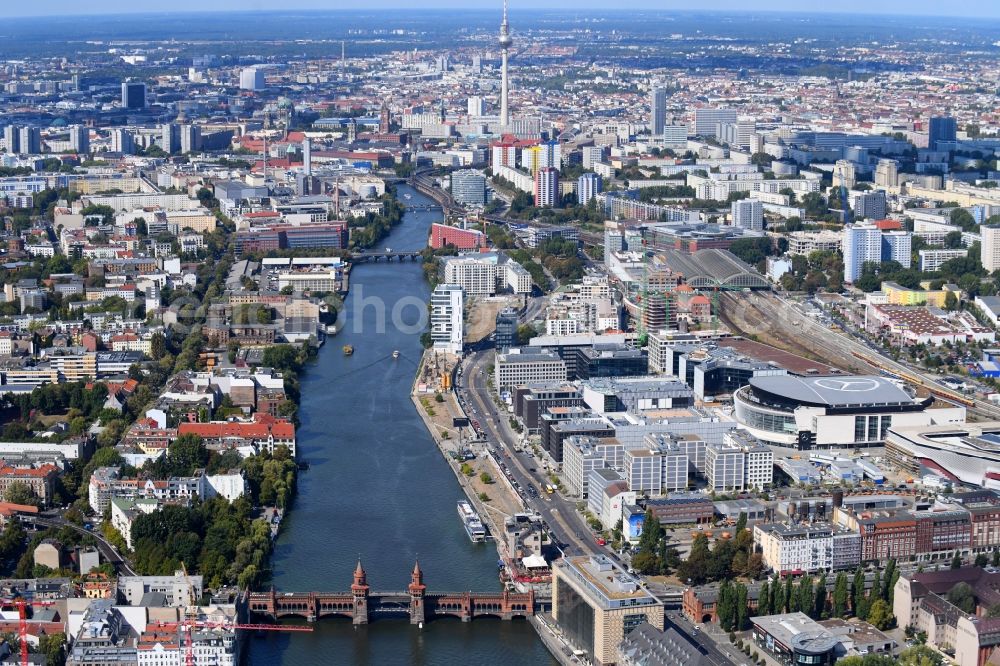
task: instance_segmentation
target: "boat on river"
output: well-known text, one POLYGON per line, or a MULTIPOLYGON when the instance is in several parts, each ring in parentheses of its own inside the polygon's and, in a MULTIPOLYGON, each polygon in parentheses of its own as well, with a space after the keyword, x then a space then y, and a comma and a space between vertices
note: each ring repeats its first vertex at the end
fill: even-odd
POLYGON ((479 516, 473 509, 470 503, 464 499, 458 502, 458 512, 467 533, 471 541, 475 543, 484 542, 486 538, 486 530, 479 516))
POLYGON ((395 350, 392 352, 392 356, 394 359, 398 359, 400 355, 400 354, 399 350, 395 350))
POLYGON ((350 356, 354 353, 354 349, 352 345, 348 344, 342 347, 343 354, 346 356, 350 356))

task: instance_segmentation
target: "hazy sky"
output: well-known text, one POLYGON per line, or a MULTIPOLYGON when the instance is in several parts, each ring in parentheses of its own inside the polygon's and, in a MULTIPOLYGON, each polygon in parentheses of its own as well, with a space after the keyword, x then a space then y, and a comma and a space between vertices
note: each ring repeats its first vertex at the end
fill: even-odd
MULTIPOLYGON (((201 0, 90 0, 86 3, 75 0, 43 0, 33 3, 11 2, 3 11, 6 16, 42 16, 58 14, 104 13, 221 10, 324 9, 352 8, 365 9, 390 8, 425 8, 500 9, 502 0, 367 0, 346 2, 342 0, 213 0, 209 2, 201 0)), ((626 0, 620 3, 609 3, 605 0, 510 0, 512 9, 564 8, 578 10, 606 10, 610 7, 672 10, 683 9, 787 10, 804 11, 802 0, 701 0, 697 2, 670 0, 626 0)), ((821 3, 822 8, 845 12, 940 15, 983 17, 1000 17, 1000 3, 993 0, 866 0, 840 0, 835 3, 821 3)))

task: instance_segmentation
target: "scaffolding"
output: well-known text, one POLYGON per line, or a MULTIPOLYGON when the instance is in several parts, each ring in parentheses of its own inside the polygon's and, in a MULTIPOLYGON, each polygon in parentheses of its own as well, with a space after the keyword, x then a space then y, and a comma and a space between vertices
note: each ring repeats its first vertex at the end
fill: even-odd
POLYGON ((651 281, 651 274, 654 262, 651 251, 646 249, 646 240, 643 238, 642 261, 642 285, 639 297, 639 314, 636 324, 639 346, 646 346, 650 330, 659 330, 669 328, 676 317, 676 312, 674 306, 675 292, 677 284, 676 279, 664 279, 658 275, 651 281), (674 319, 670 318, 673 313, 674 319))

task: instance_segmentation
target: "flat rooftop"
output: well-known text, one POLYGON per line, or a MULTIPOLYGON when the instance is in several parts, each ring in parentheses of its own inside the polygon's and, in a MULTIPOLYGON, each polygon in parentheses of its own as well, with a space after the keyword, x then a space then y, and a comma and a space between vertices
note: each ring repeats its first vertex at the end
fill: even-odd
POLYGON ((571 577, 582 583, 599 597, 603 597, 602 604, 605 608, 614 608, 635 605, 651 605, 659 603, 658 599, 639 584, 638 580, 605 556, 578 556, 563 559, 559 566, 569 573, 571 577))
POLYGON ((914 399, 906 391, 887 379, 873 375, 844 375, 833 377, 800 377, 791 375, 755 376, 748 381, 754 389, 774 395, 789 401, 803 404, 835 407, 855 405, 900 404, 914 404, 914 399))

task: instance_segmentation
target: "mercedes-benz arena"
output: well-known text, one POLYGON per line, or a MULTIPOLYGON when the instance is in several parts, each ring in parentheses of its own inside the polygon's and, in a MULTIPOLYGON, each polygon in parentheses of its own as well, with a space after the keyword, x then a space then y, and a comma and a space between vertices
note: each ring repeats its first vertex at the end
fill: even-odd
POLYGON ((789 375, 755 377, 734 393, 736 419, 755 436, 767 444, 801 449, 881 446, 890 427, 965 423, 965 407, 929 408, 933 398, 920 399, 892 381, 879 376, 828 376, 802 377, 789 375))

